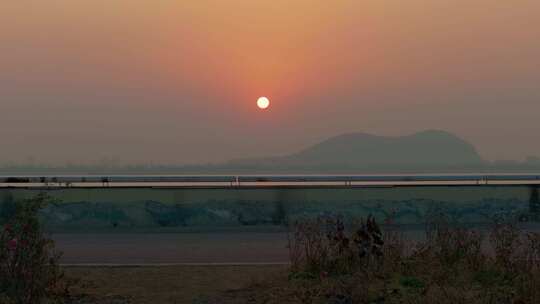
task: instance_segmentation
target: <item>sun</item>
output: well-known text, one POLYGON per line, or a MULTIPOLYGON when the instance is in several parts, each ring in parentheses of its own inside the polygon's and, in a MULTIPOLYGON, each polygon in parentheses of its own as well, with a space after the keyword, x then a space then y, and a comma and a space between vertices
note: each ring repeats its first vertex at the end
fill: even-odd
POLYGON ((270 103, 269 99, 266 97, 259 97, 257 101, 257 106, 261 109, 267 109, 269 107, 270 103))

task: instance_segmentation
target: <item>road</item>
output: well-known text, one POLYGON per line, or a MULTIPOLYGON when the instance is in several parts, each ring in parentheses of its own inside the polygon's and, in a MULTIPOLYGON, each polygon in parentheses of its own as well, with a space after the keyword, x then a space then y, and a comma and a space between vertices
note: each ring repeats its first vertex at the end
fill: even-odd
MULTIPOLYGON (((62 264, 77 265, 149 265, 182 264, 194 265, 203 264, 232 264, 236 265, 249 264, 284 264, 289 260, 288 241, 287 232, 183 232, 178 233, 62 233, 53 235, 58 250, 63 251, 62 264)), ((424 225, 414 225, 397 227, 408 240, 420 240, 425 237, 424 225)), ((528 223, 520 225, 523 231, 529 231, 540 232, 540 223, 528 223)), ((474 228, 487 236, 489 226, 482 225, 474 228)))
POLYGON ((112 264, 117 265, 158 264, 261 264, 284 263, 288 260, 287 237, 286 233, 271 232, 267 233, 243 232, 229 232, 225 233, 143 233, 107 234, 103 233, 89 234, 57 234, 53 235, 57 248, 64 253, 61 262, 65 264, 112 264))

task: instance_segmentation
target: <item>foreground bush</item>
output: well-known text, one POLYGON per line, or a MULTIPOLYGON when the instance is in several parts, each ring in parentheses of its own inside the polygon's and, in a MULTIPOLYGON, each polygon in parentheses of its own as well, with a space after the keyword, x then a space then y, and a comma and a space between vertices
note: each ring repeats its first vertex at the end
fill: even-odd
POLYGON ((298 222, 294 225, 289 240, 291 264, 290 272, 287 279, 278 279, 260 284, 256 288, 246 289, 247 295, 241 295, 255 303, 456 303, 540 303, 540 234, 522 232, 512 223, 496 223, 489 232, 481 232, 452 226, 441 220, 428 224, 424 239, 420 241, 406 240, 402 234, 389 230, 383 232, 373 218, 360 222, 357 227, 347 229, 338 217, 298 222))
POLYGON ((60 256, 54 249, 54 244, 52 240, 45 237, 42 227, 38 219, 38 211, 46 205, 48 197, 44 195, 39 195, 32 199, 17 202, 12 214, 0 232, 0 303, 26 304, 55 303, 61 302, 67 289, 64 283, 63 274, 58 264, 60 256))

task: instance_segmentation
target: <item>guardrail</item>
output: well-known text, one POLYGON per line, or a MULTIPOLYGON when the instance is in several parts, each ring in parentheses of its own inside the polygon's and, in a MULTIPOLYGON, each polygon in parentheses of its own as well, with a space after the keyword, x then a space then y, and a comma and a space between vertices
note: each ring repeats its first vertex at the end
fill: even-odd
POLYGON ((166 175, 162 176, 152 175, 111 175, 107 176, 89 175, 36 176, 0 176, 0 188, 13 187, 109 187, 117 186, 122 187, 174 186, 179 187, 213 186, 220 187, 281 186, 321 186, 402 185, 412 184, 433 185, 502 184, 517 184, 521 185, 540 184, 540 175, 496 174, 491 175, 465 174, 449 174, 447 175, 190 175, 166 175))

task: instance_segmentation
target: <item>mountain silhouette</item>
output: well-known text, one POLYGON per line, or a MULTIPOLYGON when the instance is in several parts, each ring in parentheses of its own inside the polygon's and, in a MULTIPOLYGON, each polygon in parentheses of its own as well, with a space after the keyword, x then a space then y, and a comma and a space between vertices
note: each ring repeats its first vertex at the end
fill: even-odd
POLYGON ((538 172, 540 168, 540 161, 532 156, 527 162, 494 162, 484 161, 471 144, 455 135, 448 132, 437 130, 428 130, 405 136, 380 136, 364 133, 348 133, 332 137, 290 155, 233 160, 228 162, 211 164, 176 165, 148 165, 120 167, 80 166, 56 167, 8 167, 2 171, 16 174, 114 174, 343 174, 396 173, 446 173, 513 172, 538 172))
POLYGON ((309 169, 335 170, 350 169, 367 169, 378 171, 411 169, 432 170, 455 168, 478 167, 485 164, 473 145, 448 132, 436 130, 429 130, 410 135, 397 137, 379 136, 363 133, 347 133, 330 138, 292 155, 277 157, 247 159, 232 161, 226 164, 227 167, 257 170, 276 169, 286 170, 309 169))

